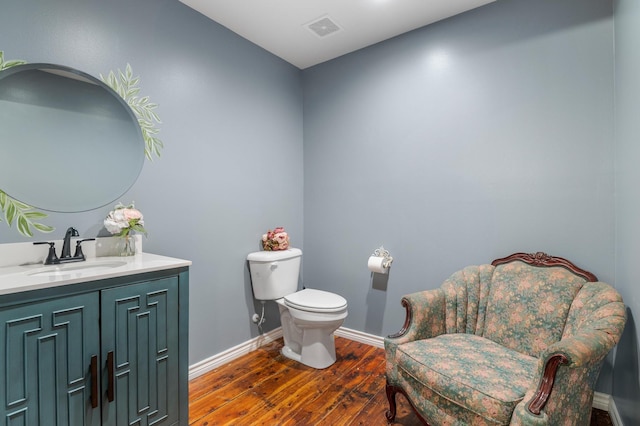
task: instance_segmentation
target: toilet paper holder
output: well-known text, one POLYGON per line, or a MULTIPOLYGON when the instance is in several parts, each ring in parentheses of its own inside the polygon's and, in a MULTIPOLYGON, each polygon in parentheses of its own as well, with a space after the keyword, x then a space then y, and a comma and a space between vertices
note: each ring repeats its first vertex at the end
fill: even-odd
POLYGON ((381 247, 375 250, 374 251, 372 256, 379 257, 383 258, 382 266, 385 268, 389 268, 391 264, 393 261, 393 257, 391 257, 389 251, 383 248, 385 247, 381 246, 379 246, 381 247))

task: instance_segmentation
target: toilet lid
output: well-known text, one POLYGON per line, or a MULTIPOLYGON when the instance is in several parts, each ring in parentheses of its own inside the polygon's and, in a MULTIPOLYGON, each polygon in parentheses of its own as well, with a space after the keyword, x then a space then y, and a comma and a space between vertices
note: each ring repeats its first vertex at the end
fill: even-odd
POLYGON ((336 294, 324 291, 312 289, 304 289, 284 297, 285 304, 296 309, 315 312, 337 312, 345 309, 347 305, 347 301, 343 297, 336 294))

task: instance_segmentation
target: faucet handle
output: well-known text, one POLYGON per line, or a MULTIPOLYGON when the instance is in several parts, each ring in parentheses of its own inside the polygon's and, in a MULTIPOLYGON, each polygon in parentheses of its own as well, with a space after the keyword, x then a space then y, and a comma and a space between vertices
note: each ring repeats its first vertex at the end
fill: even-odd
POLYGON ((54 264, 59 263, 59 260, 56 253, 55 248, 55 242, 35 242, 32 244, 36 245, 49 244, 49 249, 47 257, 44 263, 46 265, 54 264))
POLYGON ((74 258, 79 258, 86 259, 82 250, 81 243, 87 241, 93 241, 96 239, 94 238, 87 238, 85 239, 77 240, 75 249, 74 258))

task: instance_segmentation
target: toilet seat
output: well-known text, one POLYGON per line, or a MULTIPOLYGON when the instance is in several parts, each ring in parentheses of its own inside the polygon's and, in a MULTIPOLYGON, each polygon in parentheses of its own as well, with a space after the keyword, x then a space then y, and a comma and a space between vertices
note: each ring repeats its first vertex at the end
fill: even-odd
POLYGON ((342 296, 332 293, 320 290, 312 289, 304 289, 284 297, 285 306, 304 311, 313 312, 320 312, 333 313, 345 310, 347 306, 347 301, 342 296))

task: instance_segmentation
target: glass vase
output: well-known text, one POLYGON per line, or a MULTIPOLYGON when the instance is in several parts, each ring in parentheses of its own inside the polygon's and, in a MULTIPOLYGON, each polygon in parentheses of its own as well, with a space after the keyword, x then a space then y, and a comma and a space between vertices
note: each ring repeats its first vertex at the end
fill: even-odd
POLYGON ((128 235, 121 237, 118 247, 118 251, 120 256, 132 256, 136 254, 136 250, 135 239, 133 235, 128 235))

